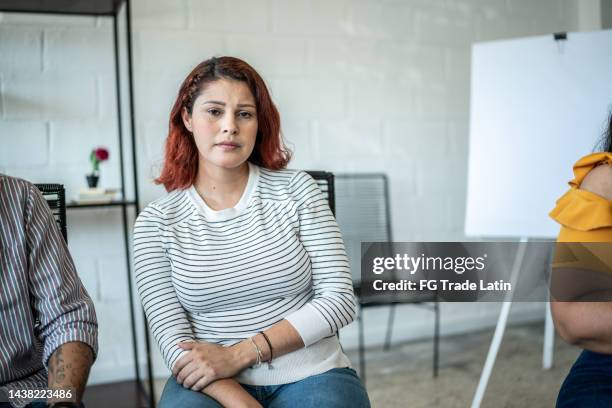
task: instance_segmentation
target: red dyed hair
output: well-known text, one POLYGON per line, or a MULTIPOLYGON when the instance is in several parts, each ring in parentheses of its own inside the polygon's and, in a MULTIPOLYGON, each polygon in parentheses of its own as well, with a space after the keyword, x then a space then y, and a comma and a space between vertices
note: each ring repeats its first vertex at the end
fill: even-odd
POLYGON ((187 130, 183 122, 181 114, 184 108, 191 116, 194 102, 203 91, 206 85, 222 78, 246 82, 256 102, 258 129, 254 149, 248 159, 251 163, 272 170, 285 168, 291 157, 291 153, 284 145, 280 130, 280 115, 271 98, 265 83, 259 74, 249 64, 235 57, 224 56, 211 58, 197 65, 185 79, 181 85, 170 115, 169 131, 165 147, 164 165, 160 176, 154 180, 156 184, 163 184, 167 191, 172 191, 176 189, 184 189, 192 185, 195 180, 198 169, 198 151, 192 133, 187 130))

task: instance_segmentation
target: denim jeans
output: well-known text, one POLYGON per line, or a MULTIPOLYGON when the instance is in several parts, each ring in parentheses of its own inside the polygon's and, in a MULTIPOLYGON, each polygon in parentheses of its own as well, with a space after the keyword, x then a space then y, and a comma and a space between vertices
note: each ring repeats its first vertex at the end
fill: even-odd
MULTIPOLYGON (((361 381, 354 370, 349 368, 336 368, 320 374, 311 376, 297 382, 279 385, 263 386, 241 385, 247 391, 265 407, 274 408, 292 408, 298 406, 302 408, 370 408, 370 403, 367 393, 361 381)), ((172 375, 166 384, 161 397, 159 408, 170 408, 174 407, 187 408, 218 408, 222 407, 216 400, 200 392, 196 392, 185 388, 178 384, 172 375)))
POLYGON ((584 350, 575 362, 563 383, 558 396, 556 406, 558 408, 579 408, 602 407, 612 407, 612 355, 598 353, 586 350, 584 350))

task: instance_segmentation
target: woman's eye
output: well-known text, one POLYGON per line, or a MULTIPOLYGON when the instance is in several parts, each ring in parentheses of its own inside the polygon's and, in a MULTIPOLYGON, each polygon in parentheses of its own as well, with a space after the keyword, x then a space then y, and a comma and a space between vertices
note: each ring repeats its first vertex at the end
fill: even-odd
POLYGON ((249 112, 245 111, 241 111, 240 113, 239 111, 239 116, 242 118, 251 118, 253 115, 249 112))
POLYGON ((221 113, 221 111, 217 109, 209 109, 207 112, 213 116, 219 116, 221 113))

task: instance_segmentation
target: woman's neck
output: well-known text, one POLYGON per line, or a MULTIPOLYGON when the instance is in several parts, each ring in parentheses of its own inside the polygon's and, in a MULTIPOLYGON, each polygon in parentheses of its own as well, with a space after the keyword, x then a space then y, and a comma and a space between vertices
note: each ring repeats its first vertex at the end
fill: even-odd
POLYGON ((246 187, 249 176, 249 170, 248 163, 246 162, 234 169, 230 169, 208 165, 201 160, 196 179, 194 183, 195 189, 210 208, 216 211, 233 207, 238 203, 246 187))

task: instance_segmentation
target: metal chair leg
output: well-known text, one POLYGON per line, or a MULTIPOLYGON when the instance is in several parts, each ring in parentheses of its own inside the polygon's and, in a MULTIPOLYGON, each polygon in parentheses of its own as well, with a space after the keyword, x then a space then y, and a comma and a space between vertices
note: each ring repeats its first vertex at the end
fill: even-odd
POLYGON ((435 310, 434 336, 433 365, 433 377, 436 378, 438 377, 439 361, 439 333, 440 319, 439 315, 440 309, 438 300, 436 299, 434 306, 435 310))
POLYGON ((388 351, 390 347, 394 322, 396 304, 391 304, 390 307, 387 326, 387 331, 385 339, 384 348, 385 351, 388 351))
POLYGON ((366 380, 366 375, 365 350, 364 333, 363 310, 364 309, 360 308, 359 313, 358 319, 359 327, 359 362, 360 376, 365 388, 366 380))

